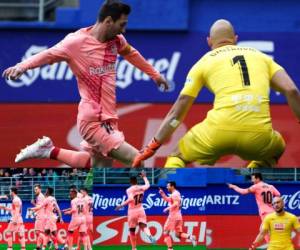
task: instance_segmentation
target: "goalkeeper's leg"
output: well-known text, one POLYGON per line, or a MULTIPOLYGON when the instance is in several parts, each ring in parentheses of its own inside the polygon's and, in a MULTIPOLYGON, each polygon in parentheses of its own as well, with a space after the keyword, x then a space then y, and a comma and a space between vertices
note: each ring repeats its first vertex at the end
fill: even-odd
POLYGON ((185 162, 180 158, 177 156, 169 156, 166 161, 165 165, 163 166, 166 168, 182 168, 186 166, 185 162))

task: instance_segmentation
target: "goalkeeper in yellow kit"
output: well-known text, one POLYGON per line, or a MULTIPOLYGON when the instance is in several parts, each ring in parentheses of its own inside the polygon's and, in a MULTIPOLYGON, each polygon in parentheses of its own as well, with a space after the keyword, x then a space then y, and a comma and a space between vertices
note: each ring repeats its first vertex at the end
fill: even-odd
POLYGON ((280 197, 275 197, 273 200, 273 205, 275 212, 268 214, 264 219, 261 226, 260 231, 256 238, 249 249, 250 250, 255 250, 259 243, 263 240, 265 235, 268 233, 270 234, 270 239, 269 244, 267 250, 294 250, 291 238, 291 234, 294 230, 300 234, 300 224, 296 216, 284 210, 284 200, 280 197))
POLYGON ((142 161, 152 156, 155 152, 171 135, 183 120, 200 91, 202 87, 207 87, 215 96, 213 109, 209 111, 205 120, 191 128, 180 140, 176 148, 166 162, 164 167, 184 167, 187 163, 196 162, 203 165, 213 165, 222 155, 235 154, 245 160, 251 161, 247 167, 267 167, 275 165, 285 149, 285 143, 281 135, 272 128, 270 113, 269 98, 270 88, 280 92, 286 96, 289 106, 300 121, 300 93, 296 86, 284 69, 276 63, 270 57, 251 47, 241 47, 236 45, 237 37, 230 22, 222 19, 215 22, 210 29, 210 36, 206 39, 212 50, 204 55, 191 69, 187 76, 185 84, 177 100, 165 118, 151 142, 136 156, 133 166, 139 166, 142 161))

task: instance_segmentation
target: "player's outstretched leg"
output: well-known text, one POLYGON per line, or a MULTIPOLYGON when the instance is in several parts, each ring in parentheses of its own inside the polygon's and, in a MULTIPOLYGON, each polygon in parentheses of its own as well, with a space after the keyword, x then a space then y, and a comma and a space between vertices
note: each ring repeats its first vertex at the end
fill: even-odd
POLYGON ((21 151, 16 157, 15 162, 20 162, 25 160, 32 159, 36 158, 41 159, 45 158, 57 160, 70 166, 74 168, 90 168, 92 164, 91 156, 88 152, 76 151, 59 148, 54 146, 52 140, 48 137, 44 136, 42 139, 38 139, 37 141, 23 149, 21 151))

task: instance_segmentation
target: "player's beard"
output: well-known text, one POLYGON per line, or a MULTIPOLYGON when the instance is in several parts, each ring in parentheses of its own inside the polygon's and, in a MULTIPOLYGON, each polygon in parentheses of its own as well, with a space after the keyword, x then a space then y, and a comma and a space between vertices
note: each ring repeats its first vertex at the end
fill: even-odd
POLYGON ((281 208, 275 211, 278 213, 279 213, 283 212, 283 208, 281 208))

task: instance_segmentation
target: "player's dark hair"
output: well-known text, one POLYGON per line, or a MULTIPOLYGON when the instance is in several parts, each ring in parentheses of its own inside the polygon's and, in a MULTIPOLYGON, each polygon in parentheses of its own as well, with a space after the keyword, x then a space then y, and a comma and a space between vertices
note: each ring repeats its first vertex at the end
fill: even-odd
POLYGON ((113 20, 114 22, 120 18, 122 14, 127 15, 129 15, 131 11, 131 7, 130 6, 119 1, 117 1, 107 0, 102 6, 99 12, 98 16, 98 20, 99 22, 103 22, 104 21, 106 17, 110 16, 113 20))
POLYGON ((71 185, 69 188, 69 190, 75 190, 77 193, 77 189, 76 185, 71 185))
POLYGON ((87 194, 88 192, 87 188, 83 187, 81 188, 80 189, 80 190, 85 191, 87 194))
POLYGON ((35 183, 34 188, 37 187, 40 189, 41 189, 41 185, 40 184, 36 184, 35 183))
POLYGON ((261 173, 252 173, 251 176, 253 176, 257 179, 260 179, 262 182, 263 178, 261 173))
POLYGON ((10 188, 11 192, 14 192, 12 193, 16 194, 18 193, 18 189, 16 187, 12 187, 10 188))
POLYGON ((137 184, 137 177, 135 176, 131 176, 130 179, 130 184, 135 185, 137 184))
POLYGON ((174 181, 170 181, 168 182, 170 186, 173 186, 176 190, 176 182, 174 181))
POLYGON ((55 190, 51 187, 47 187, 46 192, 48 195, 52 195, 54 191, 55 190))

